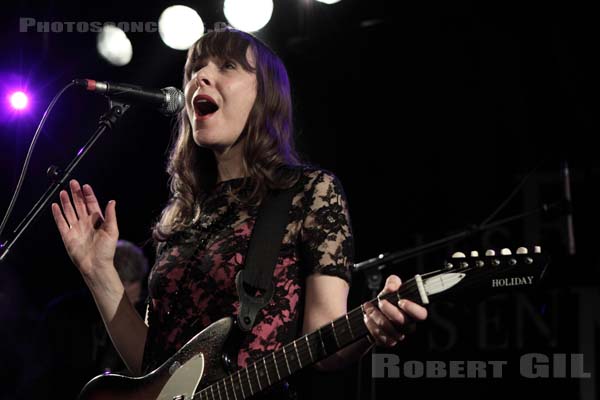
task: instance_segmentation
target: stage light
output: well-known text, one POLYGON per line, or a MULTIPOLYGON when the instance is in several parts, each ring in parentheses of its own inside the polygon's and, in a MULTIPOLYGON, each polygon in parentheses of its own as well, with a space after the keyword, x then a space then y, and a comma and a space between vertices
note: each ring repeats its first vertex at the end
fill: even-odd
POLYGON ((113 25, 108 24, 103 26, 102 30, 99 34, 97 40, 97 49, 100 55, 110 63, 116 66, 123 66, 129 63, 132 58, 132 46, 124 31, 113 25))
POLYGON ((9 101, 12 108, 16 110, 23 110, 27 107, 29 100, 28 102, 28 97, 24 92, 20 91, 12 92, 9 96, 9 101))
POLYGON ((171 48, 179 50, 187 50, 201 37, 204 32, 204 25, 202 19, 195 10, 189 7, 181 5, 177 5, 166 8, 159 17, 159 33, 164 43, 171 48))
POLYGON ((334 4, 339 2, 342 0, 316 0, 316 1, 326 4, 334 4))
POLYGON ((224 0, 224 14, 229 23, 234 27, 240 30, 248 32, 254 32, 259 30, 265 26, 270 21, 273 9, 273 0, 224 0))

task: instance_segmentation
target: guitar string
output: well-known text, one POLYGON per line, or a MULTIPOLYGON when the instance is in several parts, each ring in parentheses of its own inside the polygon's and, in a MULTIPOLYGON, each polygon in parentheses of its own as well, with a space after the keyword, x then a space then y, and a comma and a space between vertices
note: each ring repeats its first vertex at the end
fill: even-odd
MULTIPOLYGON (((256 361, 244 368, 236 371, 229 375, 219 380, 212 383, 195 394, 191 399, 202 399, 203 394, 209 395, 210 388, 216 385, 229 385, 226 381, 232 374, 239 385, 229 386, 229 389, 236 389, 236 394, 240 394, 236 387, 245 383, 248 389, 252 383, 252 378, 244 378, 242 374, 246 372, 245 376, 255 376, 257 373, 250 373, 251 369, 257 370, 257 366, 264 362, 263 359, 272 365, 272 357, 275 361, 275 367, 282 371, 286 371, 288 362, 284 348, 292 346, 295 341, 301 345, 289 352, 293 355, 296 351, 300 355, 301 360, 310 355, 311 355, 309 345, 305 343, 305 336, 317 335, 317 330, 299 338, 285 345, 266 356, 256 361)), ((498 273, 497 269, 502 268, 504 271, 517 268, 519 264, 506 266, 470 267, 446 271, 442 270, 430 272, 420 276, 425 277, 433 274, 440 275, 444 273, 458 271, 456 272, 465 273, 476 271, 481 272, 482 277, 471 279, 475 281, 479 281, 483 280, 490 275, 494 275, 498 273)), ((400 296, 404 298, 410 298, 411 296, 419 293, 415 279, 413 278, 405 282, 398 291, 382 295, 367 302, 375 305, 381 299, 389 300, 394 297, 400 296)), ((348 319, 352 327, 363 318, 362 311, 358 313, 360 306, 348 312, 348 319)), ((320 333, 329 336, 323 337, 329 342, 333 339, 337 340, 333 329, 328 329, 320 333)), ((442 282, 434 282, 428 286, 434 291, 441 289, 448 289, 442 282)), ((265 386, 265 389, 280 381, 289 376, 289 372, 286 372, 284 377, 271 380, 271 385, 265 386)), ((354 336, 352 340, 344 344, 344 347, 366 335, 366 333, 362 333, 359 337, 354 336)), ((312 361, 303 365, 298 359, 296 362, 300 365, 300 369, 312 364, 317 361, 312 361)), ((271 376, 269 368, 267 367, 265 372, 271 376)), ((252 391, 252 395, 264 390, 252 391)), ((254 383, 260 383, 258 376, 254 383)), ((331 327, 331 322, 324 326, 325 327, 331 327)), ((265 367, 259 366, 258 368, 262 369, 265 367)))
MULTIPOLYGON (((285 371, 285 366, 287 365, 286 354, 282 350, 287 346, 291 346, 295 342, 300 341, 301 345, 300 350, 296 349, 299 353, 303 353, 304 358, 310 350, 307 343, 306 350, 302 346, 302 340, 304 336, 300 340, 296 340, 290 343, 285 345, 280 349, 274 352, 275 356, 274 356, 276 367, 281 366, 281 369, 285 371), (278 361, 277 357, 278 355, 280 359, 278 361)), ((250 387, 251 383, 252 383, 250 379, 243 378, 242 372, 246 369, 246 375, 249 376, 249 370, 254 366, 256 373, 256 366, 263 360, 261 359, 254 363, 241 370, 237 371, 238 377, 235 378, 240 386, 243 385, 245 379, 246 386, 250 387)), ((415 285, 414 284, 414 279, 412 279, 408 281, 403 285, 403 289, 409 289, 408 285, 409 286, 413 286, 408 290, 404 290, 404 297, 408 297, 412 294, 418 293, 418 290, 414 290, 415 285)), ((349 317, 354 320, 353 323, 357 322, 356 320, 362 318, 362 313, 355 313, 360 308, 357 308, 348 313, 349 317)), ((203 394, 209 395, 208 391, 212 386, 216 384, 218 385, 219 381, 217 381, 201 391, 198 394, 200 399, 203 394)), ((392 297, 398 296, 400 291, 395 292, 391 293, 378 297, 386 300, 392 297)), ((329 329, 321 333, 323 333, 330 336, 326 338, 331 340, 331 336, 336 334, 333 331, 329 329)), ((485 273, 490 269, 486 268, 480 272, 485 272, 481 275, 490 275, 498 272, 496 271, 490 270, 489 273, 485 273)), ((435 288, 443 289, 443 284, 439 285, 434 284, 430 285, 434 290, 435 288)), ((472 267, 467 268, 463 268, 460 272, 468 272, 474 269, 476 269, 472 267)), ((309 365, 309 363, 303 366, 299 360, 297 361, 301 368, 309 365)), ((375 303, 379 300, 376 298, 372 300, 371 299, 370 303, 375 303)), ((237 392, 236 386, 230 387, 237 392)), ((344 343, 344 347, 353 341, 352 339, 349 343, 344 343)), ((254 383, 261 383, 257 376, 257 381, 254 383)), ((314 332, 310 334, 305 336, 313 335, 317 332, 314 332)), ((509 269, 515 267, 517 266, 509 266, 509 269)), ((278 382, 283 379, 281 378, 275 382, 278 382)), ((360 337, 365 336, 364 332, 360 337)), ((354 337, 354 340, 358 340, 358 338, 354 337)), ((268 367, 266 373, 269 374, 268 367)), ((223 381, 224 387, 227 385, 223 381)), ((252 391, 252 395, 256 393, 252 391)), ((272 355, 263 358, 271 357, 272 355)), ((236 373, 232 374, 235 376, 236 373)), ((313 363, 311 360, 311 364, 313 363)), ((225 381, 225 379, 221 380, 225 381)), ((243 389, 243 387, 239 388, 243 389)), ((214 392, 213 395, 214 398, 214 392)))
MULTIPOLYGON (((243 370, 250 370, 254 367, 256 373, 257 368, 263 369, 261 363, 264 365, 266 361, 276 369, 285 371, 287 366, 286 355, 283 351, 283 347, 292 346, 294 342, 301 343, 296 351, 300 354, 300 358, 304 359, 307 355, 312 357, 311 351, 308 344, 307 345, 304 338, 317 334, 317 330, 299 338, 285 345, 266 356, 258 360, 244 368, 230 374, 236 376, 240 370, 240 377, 235 377, 241 385, 243 378, 241 376, 243 370), (272 365, 272 359, 276 362, 272 365)), ((406 297, 418 292, 413 278, 404 283, 399 291, 395 292, 388 295, 395 296, 400 291, 406 292, 402 294, 406 297)), ((360 320, 362 320, 362 312, 356 313, 360 307, 352 310, 348 313, 350 325, 355 325, 360 320)), ((202 389, 198 394, 208 393, 212 386, 223 384, 224 387, 230 384, 226 381, 229 377, 229 375, 202 389)), ((322 332, 327 335, 325 339, 332 339, 333 332, 329 330, 322 332)), ((439 271, 432 271, 421 275, 424 277, 432 274, 439 273, 439 271)), ((270 371, 267 366, 265 373, 275 376, 275 371, 270 371)), ((365 332, 352 340, 357 340, 365 336, 365 332)), ((377 297, 369 302, 376 303, 377 297)), ((313 363, 313 361, 301 366, 303 367, 313 363)), ((283 379, 279 379, 274 382, 278 382, 283 379)), ((381 296, 382 300, 385 297, 381 296)))
MULTIPOLYGON (((210 392, 211 388, 217 385, 232 389, 231 384, 226 381, 233 375, 235 382, 233 388, 236 392, 236 394, 240 394, 238 387, 245 383, 245 386, 249 388, 252 380, 243 376, 255 376, 257 373, 249 373, 254 368, 256 371, 258 365, 262 364, 264 358, 270 365, 274 357, 276 368, 280 371, 285 371, 285 376, 275 379, 271 379, 271 383, 277 383, 291 375, 287 369, 289 360, 285 360, 288 352, 294 355, 296 349, 288 350, 287 348, 293 346, 294 341, 301 344, 297 349, 300 358, 296 357, 296 363, 303 368, 317 361, 306 362, 303 366, 300 360, 312 355, 308 345, 305 341, 305 336, 317 335, 317 330, 294 340, 289 343, 242 369, 238 370, 206 387, 192 397, 195 400, 197 395, 200 400, 205 393, 208 397, 215 392, 210 392)), ((396 297, 401 290, 403 296, 408 297, 418 292, 413 278, 403 284, 400 290, 389 294, 396 297)), ((348 313, 349 319, 351 326, 355 326, 358 322, 362 320, 362 312, 358 306, 348 313)), ((332 329, 328 329, 321 334, 328 335, 323 338, 329 343, 331 339, 335 339, 335 334, 332 329)), ((356 337, 356 336, 349 342, 344 344, 347 345, 354 341, 358 340, 366 335, 366 332, 356 337)), ((265 372, 275 378, 274 371, 270 371, 267 367, 265 372)), ((377 297, 368 302, 377 302, 377 297)), ((324 326, 331 327, 331 322, 324 326)), ((259 393, 253 391, 252 394, 259 393)), ((379 296, 383 299, 385 296, 379 296)), ((259 383, 255 379, 254 382, 259 383)), ((258 367, 262 369, 265 367, 258 367)))
MULTIPOLYGON (((285 367, 287 366, 286 354, 282 351, 286 346, 290 346, 295 342, 299 341, 301 345, 299 352, 303 354, 301 358, 306 356, 310 351, 307 343, 305 350, 302 346, 302 342, 303 337, 300 338, 292 342, 285 345, 270 355, 262 358, 272 357, 275 359, 276 368, 281 367, 281 370, 285 371, 285 367), (277 359, 279 355, 279 360, 277 359)), ((418 293, 418 287, 415 291, 416 285, 413 278, 405 283, 399 291, 387 294, 379 297, 380 299, 384 299, 389 300, 389 298, 398 296, 400 294, 401 296, 408 297, 412 294, 418 293), (399 294, 401 291, 406 293, 399 294)), ((237 371, 232 374, 236 379, 241 387, 245 380, 246 386, 250 387, 251 382, 250 379, 243 378, 242 372, 246 369, 247 377, 252 367, 254 367, 256 373, 256 366, 263 360, 261 359, 254 363, 249 365, 245 368, 237 371), (236 374, 239 377, 235 377, 236 374)), ((353 323, 356 323, 358 319, 362 319, 362 312, 358 313, 357 312, 361 307, 355 309, 348 313, 349 319, 353 319, 353 323)), ((201 391, 196 394, 198 395, 209 394, 208 391, 214 384, 218 385, 219 381, 218 380, 201 391)), ((329 329, 321 333, 323 333, 330 336, 326 338, 330 340, 336 334, 331 330, 329 329)), ((445 288, 443 284, 433 284, 429 286, 433 289, 441 289, 445 288)), ((493 274, 498 272, 492 269, 489 273, 485 273, 491 268, 487 268, 480 271, 483 272, 483 275, 488 275, 493 274)), ((469 267, 459 270, 462 272, 468 272, 477 268, 469 267)), ((372 303, 376 303, 378 301, 378 297, 368 302, 372 303)), ((222 379, 223 385, 225 388, 226 384, 225 379, 229 377, 229 376, 222 379)), ((236 386, 229 387, 237 392, 238 392, 236 386)), ((299 365, 303 368, 309 364, 302 366, 299 360, 298 361, 299 365)), ((316 330, 315 332, 304 336, 307 336, 316 334, 316 330)), ((352 342, 352 341, 344 344, 344 347, 352 342)), ((278 378, 280 379, 275 381, 278 382, 284 378, 278 378)), ((509 269, 515 267, 517 266, 509 266, 509 269)), ((365 336, 364 332, 360 337, 365 336)), ((266 373, 269 374, 268 367, 266 373)), ((261 382, 258 379, 256 382, 257 383, 261 382)), ((360 339, 355 337, 354 339, 356 340, 360 339)), ((252 392, 253 395, 258 392, 252 392)), ((314 363, 312 362, 312 360, 310 364, 314 363)), ((290 375, 286 375, 286 377, 290 375)))

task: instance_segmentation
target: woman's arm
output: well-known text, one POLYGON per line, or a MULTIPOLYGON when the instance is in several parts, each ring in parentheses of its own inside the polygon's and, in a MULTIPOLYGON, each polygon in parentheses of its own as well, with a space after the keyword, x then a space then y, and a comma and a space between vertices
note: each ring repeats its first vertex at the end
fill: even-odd
POLYGON ((123 285, 114 266, 105 269, 107 273, 101 278, 96 276, 94 279, 84 278, 94 298, 107 330, 115 347, 129 371, 135 375, 141 375, 144 348, 148 327, 127 296, 123 285))
MULTIPOLYGON (((348 283, 353 256, 353 244, 348 207, 340 182, 330 173, 322 173, 316 177, 312 191, 310 206, 302 225, 301 240, 303 247, 304 262, 308 270, 303 327, 304 334, 311 332, 347 313, 348 283)), ((404 324, 412 319, 421 320, 426 318, 428 310, 412 302, 404 300, 395 306, 383 299, 376 307, 368 303, 364 304, 364 321, 372 339, 378 345, 391 347, 403 338, 402 330, 404 324)), ((318 369, 330 370, 344 367, 357 361, 372 346, 367 339, 363 339, 339 351, 316 365, 318 369)), ((400 279, 392 274, 387 280, 382 294, 397 291, 401 284, 400 279)))
MULTIPOLYGON (((307 278, 305 311, 304 309, 303 335, 311 332, 347 313, 347 301, 349 286, 347 282, 338 277, 318 274, 313 274, 307 278)), ((357 362, 371 347, 371 345, 366 338, 358 341, 344 348, 327 358, 315 364, 315 368, 319 370, 328 371, 339 369, 357 362)))
POLYGON ((82 275, 93 296, 111 339, 129 370, 135 374, 140 374, 147 327, 127 297, 124 287, 113 264, 116 246, 119 234, 114 201, 108 202, 104 215, 90 185, 81 186, 73 179, 70 183, 72 203, 67 191, 60 191, 60 205, 52 203, 52 212, 58 229, 68 254, 82 275))

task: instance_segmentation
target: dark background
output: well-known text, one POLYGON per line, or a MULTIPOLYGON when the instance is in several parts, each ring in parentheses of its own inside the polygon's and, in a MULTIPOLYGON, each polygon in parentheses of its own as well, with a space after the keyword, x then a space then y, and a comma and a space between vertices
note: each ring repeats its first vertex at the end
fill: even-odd
MULTIPOLYGON (((567 255, 564 217, 538 214, 446 245, 427 254, 384 269, 383 277, 395 272, 407 280, 415 271, 434 270, 456 249, 463 250, 541 245, 552 258, 548 279, 539 292, 444 303, 431 310, 432 319, 418 328, 417 334, 396 351, 405 360, 508 360, 509 368, 501 379, 379 379, 371 386, 368 364, 329 376, 315 376, 315 387, 327 394, 384 398, 383 393, 427 395, 457 393, 463 398, 503 398, 516 393, 540 396, 568 394, 569 398, 593 399, 597 397, 598 324, 598 258, 596 251, 599 160, 596 147, 598 16, 584 3, 545 4, 498 2, 397 2, 345 0, 335 5, 288 0, 276 2, 271 22, 258 35, 280 54, 287 66, 292 83, 298 148, 308 161, 335 172, 345 186, 353 220, 357 261, 423 244, 482 222, 521 184, 496 219, 559 201, 563 196, 560 161, 570 162, 576 254, 567 255), (583 353, 592 379, 527 379, 518 376, 519 356, 536 351, 551 356, 557 353, 583 353)), ((16 116, 3 107, 0 120, 0 209, 4 212, 15 187, 29 143, 45 107, 59 89, 76 77, 132 83, 150 87, 180 86, 185 53, 166 47, 157 33, 130 33, 134 59, 125 67, 111 67, 96 54, 94 33, 19 33, 19 17, 51 21, 155 21, 169 2, 42 2, 18 1, 3 5, 0 68, 1 95, 23 82, 35 98, 27 116, 16 116)), ((116 198, 121 237, 144 246, 149 259, 153 256, 149 229, 167 200, 167 179, 164 168, 172 121, 146 109, 131 108, 116 131, 104 135, 76 172, 75 178, 93 185, 103 204, 116 198)), ((32 345, 37 321, 50 299, 83 286, 79 273, 70 263, 48 211, 18 242, 0 268, 0 398, 14 398, 18 387, 28 384, 37 355, 32 345)), ((105 100, 71 88, 57 105, 39 139, 21 196, 8 227, 14 227, 49 185, 44 172, 50 164, 65 166, 89 136, 106 107, 105 100)), ((207 27, 224 20, 220 1, 181 2, 198 10, 207 27)), ((355 274, 351 297, 352 307, 370 296, 362 274, 355 274)))

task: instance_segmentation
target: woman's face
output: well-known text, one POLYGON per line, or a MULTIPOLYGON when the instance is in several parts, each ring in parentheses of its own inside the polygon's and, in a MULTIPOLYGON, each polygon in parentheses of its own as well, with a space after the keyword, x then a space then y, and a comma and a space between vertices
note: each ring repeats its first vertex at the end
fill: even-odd
MULTIPOLYGON (((196 61, 190 80, 185 88, 186 110, 192 129, 194 141, 197 145, 211 149, 216 152, 224 153, 236 143, 245 125, 256 98, 257 90, 256 75, 243 69, 236 61, 213 58, 196 61)), ((255 67, 255 59, 253 53, 249 48, 246 55, 248 61, 251 66, 255 67)))

